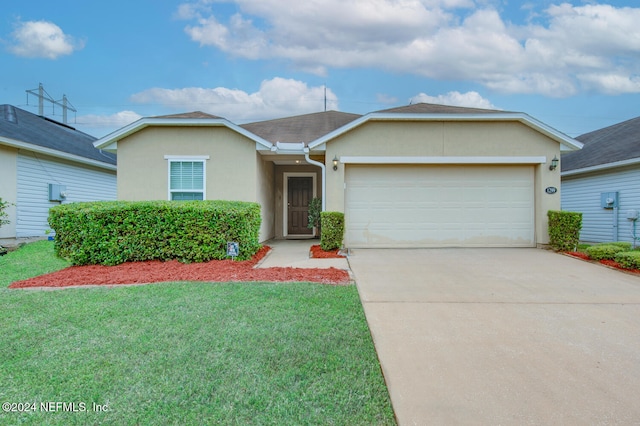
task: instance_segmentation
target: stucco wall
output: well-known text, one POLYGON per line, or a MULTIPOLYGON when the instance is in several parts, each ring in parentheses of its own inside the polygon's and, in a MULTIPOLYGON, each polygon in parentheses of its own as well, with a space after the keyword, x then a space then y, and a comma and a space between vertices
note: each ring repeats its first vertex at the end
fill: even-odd
POLYGON ((8 215, 9 224, 0 227, 0 238, 14 238, 16 235, 16 209, 15 205, 17 201, 17 149, 0 146, 0 197, 4 201, 12 204, 5 211, 8 215))
POLYGON ((118 142, 118 198, 124 200, 168 200, 168 162, 165 155, 186 156, 195 156, 208 155, 209 159, 206 163, 206 191, 205 198, 210 200, 215 199, 249 201, 257 201, 256 184, 257 175, 255 142, 225 127, 151 127, 142 130, 118 142))
POLYGON ((275 206, 274 201, 275 187, 274 164, 270 161, 265 161, 259 153, 256 153, 257 176, 256 191, 257 202, 261 205, 262 220, 260 234, 260 241, 262 242, 275 237, 275 206))
MULTIPOLYGON (((548 244, 547 210, 560 210, 560 166, 554 171, 548 170, 549 163, 554 156, 560 159, 560 147, 559 143, 523 124, 516 122, 369 122, 326 143, 326 158, 349 156, 435 156, 496 156, 500 157, 527 156, 545 156, 548 162, 534 167, 535 171, 535 194, 536 240, 537 244, 548 244), (544 189, 550 186, 556 187, 558 192, 552 195, 546 194, 544 189)), ((337 172, 329 166, 327 171, 327 210, 344 212, 344 164, 339 164, 337 172)))

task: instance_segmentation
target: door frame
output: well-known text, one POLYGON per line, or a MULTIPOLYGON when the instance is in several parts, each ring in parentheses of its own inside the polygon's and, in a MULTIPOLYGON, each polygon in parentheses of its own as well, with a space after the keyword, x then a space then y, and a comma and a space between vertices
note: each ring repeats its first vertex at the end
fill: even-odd
POLYGON ((282 204, 283 212, 283 237, 293 236, 294 237, 315 237, 317 233, 316 227, 314 227, 311 234, 288 234, 288 177, 312 177, 312 198, 317 198, 317 173, 313 172, 283 172, 283 206, 282 204))

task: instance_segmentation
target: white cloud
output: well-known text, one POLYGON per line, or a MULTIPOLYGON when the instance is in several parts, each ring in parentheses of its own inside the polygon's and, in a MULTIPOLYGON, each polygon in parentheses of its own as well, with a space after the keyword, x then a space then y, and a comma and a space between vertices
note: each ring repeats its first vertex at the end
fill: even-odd
POLYGON ((132 111, 127 110, 108 115, 93 115, 93 114, 78 116, 74 125, 81 128, 89 134, 99 133, 101 135, 114 131, 140 119, 142 116, 132 111))
POLYGON ((28 21, 18 23, 16 29, 12 34, 13 42, 9 45, 9 50, 16 55, 31 58, 37 58, 56 59, 61 56, 70 54, 84 47, 84 42, 80 41, 76 41, 73 37, 65 34, 62 29, 52 22, 42 21, 28 21))
MULTIPOLYGON (((305 82, 290 79, 278 78, 262 81, 258 92, 248 93, 238 89, 231 89, 222 87, 212 88, 199 88, 195 87, 176 89, 154 88, 132 95, 131 101, 142 104, 157 104, 184 112, 198 110, 226 118, 234 122, 268 119, 320 111, 324 111, 324 86, 309 87, 305 82)), ((327 102, 327 109, 338 110, 338 97, 328 88, 326 92, 327 102)))
POLYGON ((508 93, 534 93, 557 97, 566 96, 589 90, 611 93, 637 92, 634 76, 640 73, 640 25, 640 8, 594 4, 576 6, 566 3, 547 7, 530 3, 526 5, 531 22, 513 23, 491 5, 498 2, 463 0, 338 0, 291 2, 277 0, 201 0, 182 4, 177 15, 193 22, 185 28, 187 35, 203 46, 212 46, 231 55, 251 59, 286 59, 299 69, 323 75, 331 68, 378 68, 399 73, 408 73, 438 79, 474 81, 495 90, 508 93), (214 4, 220 2, 235 3, 237 12, 229 18, 217 13, 214 4))
POLYGON ((474 91, 463 93, 456 91, 452 91, 443 95, 431 96, 424 93, 421 93, 411 98, 409 103, 428 103, 453 106, 468 107, 487 109, 498 109, 488 100, 484 98, 478 93, 474 91))

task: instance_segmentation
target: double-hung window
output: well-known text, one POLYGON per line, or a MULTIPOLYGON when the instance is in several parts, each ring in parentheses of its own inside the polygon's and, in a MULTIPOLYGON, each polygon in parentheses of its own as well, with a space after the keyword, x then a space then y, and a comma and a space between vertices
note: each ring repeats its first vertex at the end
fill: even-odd
POLYGON ((206 178, 206 161, 210 156, 164 156, 168 160, 169 186, 169 200, 205 200, 206 178))

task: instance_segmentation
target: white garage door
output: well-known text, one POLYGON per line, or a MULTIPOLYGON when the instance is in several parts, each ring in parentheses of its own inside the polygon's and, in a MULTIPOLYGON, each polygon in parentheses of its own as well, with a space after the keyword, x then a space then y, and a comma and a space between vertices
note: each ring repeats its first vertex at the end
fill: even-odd
POLYGON ((345 245, 352 248, 361 247, 528 247, 535 246, 534 227, 534 170, 532 166, 466 166, 414 165, 397 166, 379 165, 346 165, 345 245))

